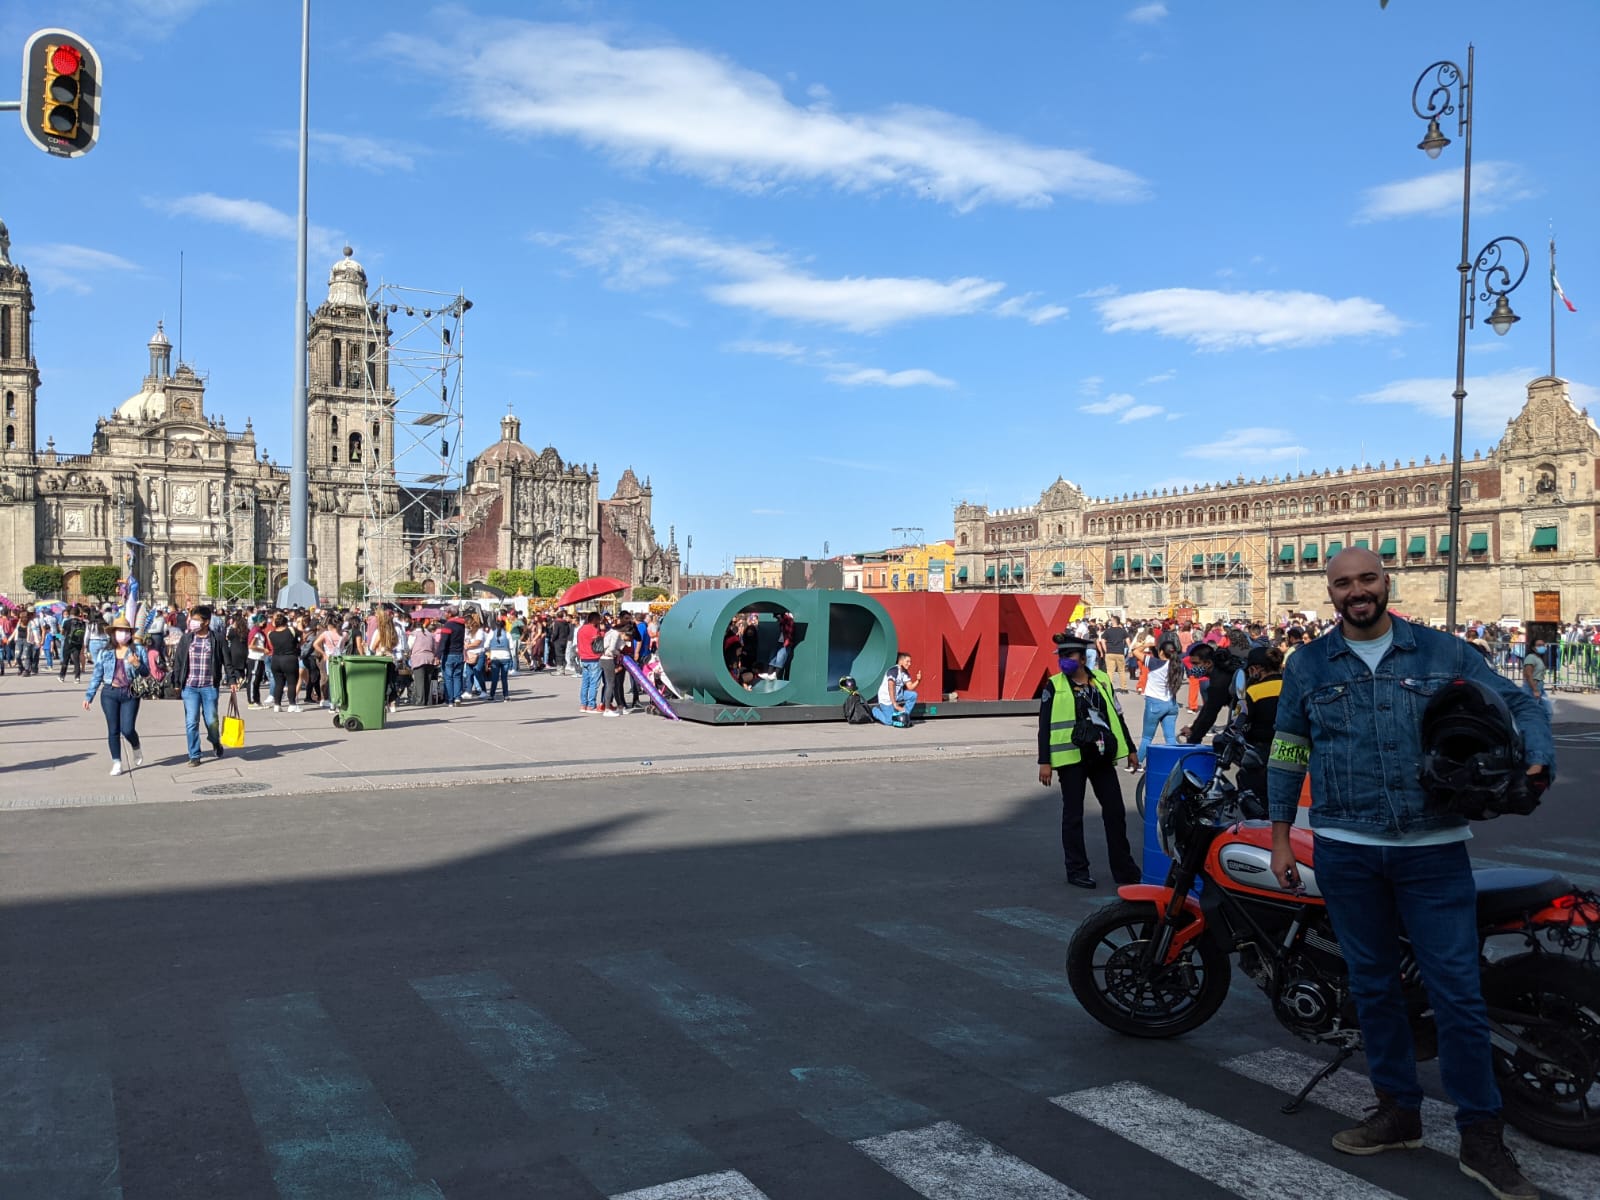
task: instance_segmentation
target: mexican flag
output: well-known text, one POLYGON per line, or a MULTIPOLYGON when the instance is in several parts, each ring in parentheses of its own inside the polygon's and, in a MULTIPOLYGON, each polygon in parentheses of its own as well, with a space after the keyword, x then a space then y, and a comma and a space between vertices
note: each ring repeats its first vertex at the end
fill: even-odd
POLYGON ((1551 280, 1552 288, 1565 306, 1570 312, 1577 312, 1576 306, 1568 298, 1562 288, 1553 266, 1551 272, 1551 280))

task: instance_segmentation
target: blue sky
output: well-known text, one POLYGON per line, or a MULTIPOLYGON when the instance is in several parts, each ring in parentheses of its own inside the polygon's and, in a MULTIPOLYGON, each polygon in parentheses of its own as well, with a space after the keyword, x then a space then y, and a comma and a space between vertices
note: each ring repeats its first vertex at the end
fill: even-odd
MULTIPOLYGON (((605 495, 627 465, 654 481, 658 535, 694 536, 689 568, 714 571, 735 554, 819 555, 891 544, 896 526, 947 536, 954 501, 1027 504, 1060 473, 1094 495, 1444 452, 1449 447, 1460 226, 1460 139, 1429 162, 1410 93, 1424 67, 1477 45, 1472 244, 1509 233, 1528 241, 1535 262, 1512 302, 1524 320, 1504 339, 1482 325, 1469 333, 1467 447, 1487 450, 1548 360, 1547 235, 1554 222, 1562 283, 1580 313, 1558 312, 1558 367, 1584 405, 1600 399, 1600 164, 1591 114, 1600 110, 1600 4, 1563 0, 1509 8, 1499 0, 1360 0, 1308 5, 1275 0, 970 4, 916 2, 355 4, 319 0, 313 11, 311 298, 347 239, 373 280, 468 294, 466 401, 472 450, 492 442, 508 401, 523 419, 524 440, 600 466, 605 495)), ((50 20, 88 35, 107 64, 103 135, 93 154, 72 163, 47 158, 0 113, 0 212, 36 285, 41 428, 63 451, 87 450, 94 419, 137 390, 155 320, 177 323, 179 251, 187 262, 184 357, 209 376, 208 407, 239 428, 247 415, 280 464, 289 452, 299 5, 238 0, 96 0, 50 5, 50 20)), ((0 9, 0 46, 20 47, 43 5, 0 9)))

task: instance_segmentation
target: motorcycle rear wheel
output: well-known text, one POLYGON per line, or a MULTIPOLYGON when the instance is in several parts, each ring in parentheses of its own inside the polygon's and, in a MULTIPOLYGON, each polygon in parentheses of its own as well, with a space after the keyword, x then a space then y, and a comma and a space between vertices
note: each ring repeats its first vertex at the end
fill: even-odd
POLYGON ((1126 1035, 1148 1038, 1169 1038, 1191 1031, 1212 1017, 1227 997, 1231 975, 1229 955, 1203 936, 1190 943, 1176 961, 1152 978, 1140 980, 1137 967, 1140 952, 1152 935, 1158 920, 1157 906, 1149 902, 1119 901, 1104 906, 1079 926, 1069 946, 1066 965, 1069 983, 1086 1012, 1107 1027, 1126 1035))
POLYGON ((1588 1151, 1600 1150, 1600 967, 1548 953, 1531 953, 1495 962, 1484 970, 1482 977, 1484 999, 1499 1021, 1542 1052, 1536 1056, 1520 1050, 1493 1050, 1494 1067, 1501 1092, 1504 1120, 1537 1140, 1553 1145, 1588 1151))

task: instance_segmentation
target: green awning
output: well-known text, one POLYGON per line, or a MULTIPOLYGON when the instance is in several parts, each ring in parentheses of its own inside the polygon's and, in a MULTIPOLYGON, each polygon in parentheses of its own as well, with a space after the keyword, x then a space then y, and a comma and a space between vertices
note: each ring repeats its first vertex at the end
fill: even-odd
POLYGON ((1142 554, 1137 554, 1132 557, 1130 566, 1134 570, 1142 570, 1144 566, 1144 559, 1142 554))
POLYGON ((1229 557, 1231 563, 1237 564, 1242 561, 1242 556, 1240 552, 1232 552, 1229 557))
POLYGON ((1009 564, 1002 564, 999 569, 999 577, 1002 579, 1010 579, 1011 570, 1009 564))
POLYGON ((1396 555, 1397 551, 1397 539, 1393 538, 1386 538, 1381 541, 1379 552, 1381 557, 1392 557, 1396 555))
POLYGON ((986 566, 985 574, 985 578, 989 580, 994 580, 996 573, 996 568, 992 565, 986 566))
POLYGON ((1163 556, 1159 554, 1151 555, 1149 565, 1149 569, 1154 571, 1163 569, 1163 556))
POLYGON ((1353 544, 1355 548, 1366 549, 1370 549, 1370 545, 1369 540, 1365 538, 1357 539, 1353 544))
POLYGON ((1317 561, 1320 551, 1318 545, 1314 544, 1308 544, 1303 547, 1301 556, 1303 561, 1317 561))
POLYGON ((1121 571, 1125 569, 1125 556, 1119 555, 1114 558, 1112 566, 1112 571, 1121 571))
POLYGON ((1426 554, 1426 537, 1419 535, 1411 538, 1408 543, 1408 554, 1416 556, 1426 554))
POLYGON ((1489 537, 1487 532, 1477 532, 1470 535, 1469 542, 1467 549, 1471 553, 1486 553, 1489 548, 1489 537))
POLYGON ((1226 559, 1226 555, 1223 553, 1213 553, 1210 560, 1212 564, 1217 565, 1225 563, 1226 559))
POLYGON ((1279 562, 1292 562, 1295 554, 1293 545, 1285 545, 1280 548, 1279 557, 1279 562))
POLYGON ((958 581, 966 581, 968 578, 968 568, 963 566, 958 568, 956 578, 957 576, 958 581))
POLYGON ((1016 562, 1013 567, 1013 574, 1014 578, 1021 579, 1025 576, 1026 571, 1025 564, 1021 562, 1016 562))
POLYGON ((1452 544, 1450 536, 1447 534, 1441 536, 1438 543, 1437 552, 1442 555, 1446 555, 1450 553, 1452 544))
POLYGON ((1338 540, 1329 541, 1327 548, 1327 555, 1330 559, 1343 551, 1343 542, 1338 540))
POLYGON ((1203 566, 1205 562, 1205 555, 1203 554, 1194 554, 1192 558, 1192 566, 1203 566))
POLYGON ((1065 571, 1064 563, 1058 561, 1052 564, 1051 573, 1055 576, 1063 576, 1065 571))
POLYGON ((1536 528, 1531 544, 1532 549, 1558 549, 1558 526, 1536 528))

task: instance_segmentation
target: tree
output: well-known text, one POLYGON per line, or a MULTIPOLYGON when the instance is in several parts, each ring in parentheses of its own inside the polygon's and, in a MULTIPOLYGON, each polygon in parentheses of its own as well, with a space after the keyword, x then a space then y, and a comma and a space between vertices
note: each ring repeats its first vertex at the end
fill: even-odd
POLYGON ((63 585, 65 572, 61 567, 45 564, 33 564, 24 568, 22 575, 23 587, 38 596, 59 594, 63 585))
POLYGON ((553 598, 579 581, 578 571, 571 568, 546 565, 536 567, 534 573, 537 586, 537 596, 553 598))
POLYGON ((537 594, 537 582, 534 571, 523 569, 494 569, 487 574, 486 581, 489 585, 511 595, 519 593, 530 596, 537 594))
POLYGON ((84 567, 80 571, 80 587, 82 591, 103 601, 116 593, 121 577, 121 568, 111 564, 84 567))
POLYGON ((269 596, 268 581, 268 568, 264 565, 238 564, 234 563, 218 564, 214 563, 207 568, 207 594, 213 598, 228 601, 262 598, 269 596))
POLYGON ((365 583, 360 581, 348 581, 340 584, 338 591, 338 597, 341 604, 349 605, 362 603, 366 598, 367 590, 365 583))
POLYGON ((394 583, 394 591, 397 596, 411 596, 422 595, 424 591, 423 585, 420 581, 410 580, 401 580, 394 583))
POLYGON ((632 599, 636 601, 651 601, 667 597, 669 594, 666 589, 652 585, 644 585, 633 588, 632 599))

